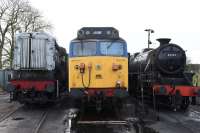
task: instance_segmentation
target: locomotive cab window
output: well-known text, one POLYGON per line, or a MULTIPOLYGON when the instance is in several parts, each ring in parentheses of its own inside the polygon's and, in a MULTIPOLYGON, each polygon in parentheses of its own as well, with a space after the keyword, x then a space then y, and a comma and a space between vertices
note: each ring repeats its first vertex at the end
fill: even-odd
POLYGON ((73 44, 72 53, 73 51, 73 56, 89 56, 96 55, 96 42, 81 42, 83 43, 78 42, 74 42, 73 44))
POLYGON ((113 42, 109 41, 107 42, 100 42, 100 53, 103 55, 120 56, 123 56, 124 54, 124 43, 120 42, 113 42))

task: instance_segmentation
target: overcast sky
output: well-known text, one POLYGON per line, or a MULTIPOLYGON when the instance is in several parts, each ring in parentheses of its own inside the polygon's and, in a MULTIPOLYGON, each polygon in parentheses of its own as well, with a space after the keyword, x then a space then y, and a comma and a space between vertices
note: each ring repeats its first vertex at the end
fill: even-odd
POLYGON ((130 53, 133 53, 139 51, 147 46, 147 33, 143 30, 147 28, 152 28, 156 32, 152 36, 152 47, 157 47, 158 43, 154 40, 157 38, 164 37, 172 38, 171 42, 180 45, 185 50, 187 50, 186 55, 191 59, 193 63, 200 63, 200 4, 199 0, 31 0, 32 5, 36 8, 40 10, 45 18, 53 24, 54 28, 52 33, 57 39, 59 44, 64 47, 68 49, 70 40, 74 39, 76 36, 77 30, 82 27, 97 26, 111 26, 116 28, 120 31, 120 36, 126 40, 128 45, 128 49, 130 53))

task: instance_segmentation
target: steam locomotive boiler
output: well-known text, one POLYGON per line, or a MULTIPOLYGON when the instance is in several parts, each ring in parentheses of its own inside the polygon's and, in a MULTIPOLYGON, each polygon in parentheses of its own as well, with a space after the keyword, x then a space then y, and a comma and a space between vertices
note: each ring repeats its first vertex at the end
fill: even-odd
POLYGON ((35 32, 31 33, 21 33, 16 36, 16 41, 13 53, 14 57, 13 59, 12 74, 10 82, 7 86, 7 90, 11 93, 11 99, 18 101, 21 103, 45 103, 49 101, 54 101, 66 90, 65 87, 67 82, 66 77, 66 62, 67 57, 66 50, 58 45, 53 37, 45 33, 41 32, 35 32))
POLYGON ((179 46, 175 44, 170 43, 170 39, 165 38, 157 39, 160 43, 159 47, 155 49, 149 48, 144 49, 141 53, 136 53, 130 57, 129 66, 129 82, 131 86, 129 90, 131 94, 137 97, 141 97, 144 99, 150 99, 153 101, 154 98, 156 98, 156 102, 162 104, 167 105, 173 108, 179 108, 186 109, 190 102, 190 98, 199 94, 199 89, 193 86, 192 85, 192 79, 193 73, 185 73, 186 59, 186 55, 184 50, 179 46))

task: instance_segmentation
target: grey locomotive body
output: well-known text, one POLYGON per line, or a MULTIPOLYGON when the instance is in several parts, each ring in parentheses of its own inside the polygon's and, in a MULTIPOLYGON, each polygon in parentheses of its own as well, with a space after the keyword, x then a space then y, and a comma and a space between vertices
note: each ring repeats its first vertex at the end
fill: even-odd
POLYGON ((21 102, 43 102, 50 101, 54 100, 60 96, 60 93, 65 91, 66 83, 67 79, 66 78, 67 74, 66 73, 67 57, 66 50, 63 48, 58 46, 55 39, 51 36, 45 33, 41 32, 35 32, 31 33, 21 33, 16 36, 16 43, 14 49, 14 54, 12 72, 12 77, 9 85, 8 86, 8 90, 11 92, 13 100, 17 100, 21 102))

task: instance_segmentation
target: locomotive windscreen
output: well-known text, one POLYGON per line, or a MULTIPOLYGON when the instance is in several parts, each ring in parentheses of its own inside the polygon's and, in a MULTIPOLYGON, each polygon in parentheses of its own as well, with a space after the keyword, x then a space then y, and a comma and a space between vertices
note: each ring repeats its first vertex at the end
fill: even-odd
POLYGON ((72 43, 73 47, 72 45, 72 51, 71 51, 74 57, 75 56, 91 56, 96 55, 96 42, 94 41, 88 41, 84 42, 80 43, 82 42, 76 42, 72 43))
POLYGON ((76 57, 85 56, 127 56, 127 49, 126 44, 125 42, 121 40, 117 41, 103 40, 101 41, 97 40, 99 41, 92 40, 94 41, 85 40, 83 41, 77 41, 71 42, 70 47, 70 56, 76 57))
POLYGON ((165 72, 169 73, 173 73, 177 72, 181 70, 185 67, 186 59, 185 51, 180 47, 174 44, 168 44, 170 45, 161 46, 158 52, 157 59, 157 63, 160 69, 165 72))
POLYGON ((115 42, 107 41, 103 41, 105 42, 100 42, 100 53, 103 55, 119 56, 125 55, 124 54, 124 44, 120 42, 115 42))

